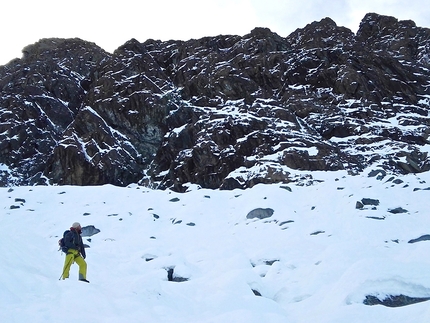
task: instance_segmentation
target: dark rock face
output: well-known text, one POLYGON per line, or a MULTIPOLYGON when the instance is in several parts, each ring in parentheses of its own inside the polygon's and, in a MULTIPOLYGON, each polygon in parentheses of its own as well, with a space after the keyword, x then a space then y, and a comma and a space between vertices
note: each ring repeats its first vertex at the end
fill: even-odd
POLYGON ((374 14, 366 14, 356 35, 328 18, 312 23, 284 38, 264 28, 257 28, 244 36, 219 36, 186 41, 159 41, 151 40, 141 43, 132 39, 110 55, 94 44, 77 39, 46 39, 25 48, 23 58, 15 60, 0 68, 0 185, 54 183, 61 184, 90 185, 104 184, 125 185, 135 182, 154 187, 184 191, 190 182, 203 187, 229 189, 250 187, 259 183, 287 183, 293 180, 293 170, 320 170, 329 171, 345 169, 355 174, 370 165, 379 165, 381 172, 416 173, 430 170, 428 151, 430 91, 430 30, 418 27, 412 22, 374 14))
MULTIPOLYGON (((0 184, 4 186, 10 184, 29 184, 44 183, 43 173, 53 155, 54 148, 58 146, 70 124, 75 120, 80 109, 93 75, 108 54, 94 44, 77 39, 45 39, 23 49, 23 59, 11 61, 8 65, 0 67, 0 86, 1 90, 0 105, 0 163, 8 167, 0 173, 0 184)), ((63 159, 54 161, 58 163, 64 163, 63 159)), ((72 164, 77 161, 67 161, 72 164)))

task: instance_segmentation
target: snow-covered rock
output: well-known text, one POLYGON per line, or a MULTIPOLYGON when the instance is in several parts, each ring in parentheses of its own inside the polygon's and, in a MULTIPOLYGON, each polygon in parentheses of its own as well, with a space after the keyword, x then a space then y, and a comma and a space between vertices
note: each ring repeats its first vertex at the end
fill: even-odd
POLYGON ((183 192, 193 185, 208 188, 234 189, 251 187, 259 183, 288 183, 297 181, 296 170, 325 171, 346 170, 356 175, 371 164, 387 174, 421 173, 430 170, 429 150, 430 62, 430 29, 417 27, 414 22, 368 13, 363 19, 356 34, 327 18, 301 28, 284 38, 266 28, 257 28, 243 36, 224 35, 186 41, 130 40, 110 55, 94 44, 77 39, 46 39, 25 48, 23 57, 0 68, 0 185, 49 183, 87 185, 108 183, 123 186, 134 183, 160 188, 170 187, 183 192))

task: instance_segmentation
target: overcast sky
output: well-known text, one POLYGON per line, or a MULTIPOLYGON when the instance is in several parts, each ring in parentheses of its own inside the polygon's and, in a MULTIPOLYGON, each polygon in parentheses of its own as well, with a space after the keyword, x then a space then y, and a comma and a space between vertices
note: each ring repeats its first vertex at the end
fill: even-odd
POLYGON ((68 38, 76 37, 95 43, 107 51, 112 52, 129 39, 134 38, 141 42, 151 38, 165 40, 173 39, 180 40, 225 34, 245 35, 256 27, 267 27, 285 38, 296 29, 314 21, 318 21, 325 17, 330 17, 340 26, 345 26, 356 32, 360 22, 366 13, 371 12, 393 16, 401 20, 411 19, 420 27, 430 28, 430 7, 427 0, 251 0, 218 0, 214 1, 202 0, 155 0, 151 1, 139 0, 76 0, 70 1, 48 0, 3 0, 0 5, 2 16, 0 20, 1 40, 0 65, 5 64, 15 57, 21 57, 21 51, 25 46, 36 42, 40 39, 53 37, 68 38))

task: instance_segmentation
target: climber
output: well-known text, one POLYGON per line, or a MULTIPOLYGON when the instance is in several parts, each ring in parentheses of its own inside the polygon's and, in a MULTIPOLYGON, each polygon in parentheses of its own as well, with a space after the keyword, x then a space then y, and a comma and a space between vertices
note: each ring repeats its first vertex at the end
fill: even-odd
POLYGON ((62 276, 63 280, 69 277, 69 273, 71 265, 75 262, 79 267, 79 281, 90 283, 86 278, 87 264, 85 260, 86 256, 84 245, 81 237, 82 229, 80 223, 75 222, 70 229, 65 232, 63 236, 64 238, 64 244, 67 251, 66 254, 62 276))

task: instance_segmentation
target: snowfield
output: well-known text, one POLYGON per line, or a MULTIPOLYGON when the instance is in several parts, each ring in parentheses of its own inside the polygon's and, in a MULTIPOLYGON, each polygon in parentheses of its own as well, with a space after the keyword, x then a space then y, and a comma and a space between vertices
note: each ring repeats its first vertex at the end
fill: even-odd
POLYGON ((88 187, 54 186, 1 188, 0 281, 0 321, 9 323, 74 322, 108 323, 125 322, 220 323, 233 322, 256 323, 289 323, 306 322, 331 323, 430 322, 430 307, 427 301, 399 307, 363 304, 367 297, 383 301, 391 297, 401 295, 416 299, 430 298, 430 243, 424 236, 430 234, 430 173, 404 176, 369 177, 369 170, 360 175, 350 176, 343 172, 313 172, 312 178, 303 174, 296 183, 285 185, 259 185, 247 190, 224 191, 190 188, 189 192, 181 194, 168 191, 156 191, 134 185, 124 188, 110 186, 88 187), (78 266, 73 264, 69 280, 60 280, 64 258, 56 242, 75 220, 84 227, 93 226, 101 232, 82 238, 87 245, 88 284, 78 282, 78 266), (248 219, 247 214, 256 208, 273 209, 273 215, 263 219, 256 218, 248 219), (357 201, 372 201, 357 210, 357 201))

